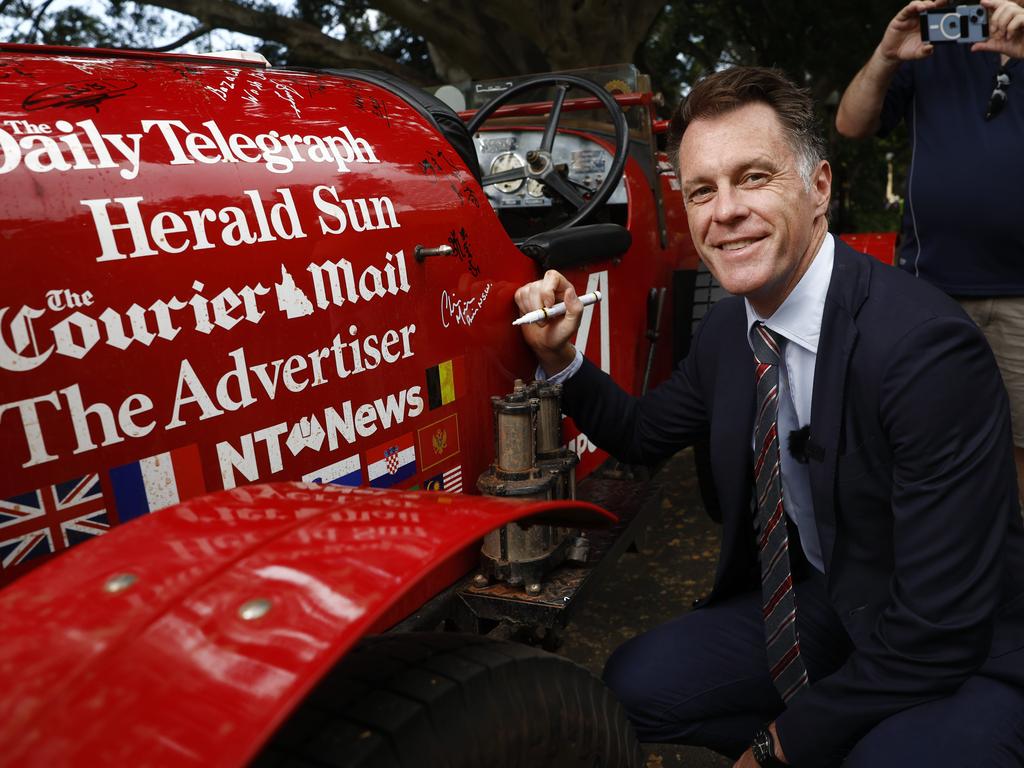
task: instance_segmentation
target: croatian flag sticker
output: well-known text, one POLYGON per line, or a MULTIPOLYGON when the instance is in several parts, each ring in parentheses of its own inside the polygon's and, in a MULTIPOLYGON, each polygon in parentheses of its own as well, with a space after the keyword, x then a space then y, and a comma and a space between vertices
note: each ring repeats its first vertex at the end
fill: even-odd
POLYGON ((411 432, 397 437, 366 452, 367 473, 370 486, 381 488, 390 487, 413 476, 417 472, 416 455, 413 436, 411 432))

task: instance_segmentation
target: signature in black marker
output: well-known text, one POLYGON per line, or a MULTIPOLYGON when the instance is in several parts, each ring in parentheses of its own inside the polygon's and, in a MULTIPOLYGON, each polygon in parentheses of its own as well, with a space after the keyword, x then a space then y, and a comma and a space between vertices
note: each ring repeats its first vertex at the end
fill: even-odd
POLYGON ((480 273, 480 268, 475 261, 470 247, 469 238, 465 228, 460 228, 458 233, 453 229, 451 231, 447 242, 460 262, 464 262, 469 273, 476 278, 480 273))
POLYGON ((17 63, 0 63, 0 81, 9 79, 15 75, 30 79, 37 79, 30 73, 22 70, 17 63))
POLYGON ((360 94, 356 94, 353 98, 353 103, 355 107, 361 111, 370 111, 377 117, 383 120, 388 127, 390 127, 390 119, 387 106, 372 96, 365 97, 360 94))
POLYGON ((25 99, 22 106, 27 111, 34 111, 55 107, 89 107, 98 112, 99 105, 105 101, 125 95, 125 92, 136 87, 134 82, 122 79, 104 78, 77 81, 48 88, 37 92, 25 99))
POLYGON ((450 158, 445 154, 443 150, 437 150, 433 155, 429 154, 421 161, 416 165, 424 175, 433 176, 431 180, 436 182, 439 177, 446 176, 450 177, 456 181, 461 181, 462 172, 460 168, 452 162, 450 158))

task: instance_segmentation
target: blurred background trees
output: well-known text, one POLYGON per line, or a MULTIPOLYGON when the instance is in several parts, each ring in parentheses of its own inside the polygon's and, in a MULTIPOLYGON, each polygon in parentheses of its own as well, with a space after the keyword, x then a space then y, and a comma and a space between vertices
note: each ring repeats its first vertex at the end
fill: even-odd
POLYGON ((835 174, 833 228, 838 231, 892 230, 898 226, 898 201, 886 191, 887 163, 895 167, 894 193, 901 194, 908 152, 905 136, 854 144, 836 137, 831 121, 842 90, 876 45, 887 22, 903 4, 902 0, 861 0, 856 3, 815 0, 691 0, 666 4, 660 0, 363 0, 295 0, 294 4, 261 0, 0 0, 0 41, 105 47, 128 47, 189 52, 240 47, 261 52, 275 64, 329 68, 381 68, 421 86, 629 62, 651 75, 670 110, 700 75, 729 64, 777 66, 811 89, 821 109, 835 174))

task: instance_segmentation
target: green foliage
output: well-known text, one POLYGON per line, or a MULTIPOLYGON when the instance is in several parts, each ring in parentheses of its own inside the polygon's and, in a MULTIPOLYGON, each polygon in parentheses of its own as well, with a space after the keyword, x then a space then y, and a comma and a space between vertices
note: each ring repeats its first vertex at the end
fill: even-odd
POLYGON ((64 6, 52 11, 53 0, 12 0, 6 3, 0 2, 0 38, 15 43, 117 48, 149 48, 156 45, 156 40, 170 38, 182 34, 193 26, 186 17, 129 0, 107 0, 106 2, 64 6))
POLYGON ((425 39, 403 27, 384 14, 376 11, 371 0, 336 0, 327 3, 321 0, 297 0, 295 16, 320 27, 328 34, 378 52, 387 57, 420 71, 427 77, 433 76, 433 69, 425 39))
POLYGON ((62 8, 48 17, 46 26, 40 29, 40 36, 45 43, 56 45, 76 45, 107 46, 113 43, 113 36, 110 28, 99 19, 77 7, 62 8))

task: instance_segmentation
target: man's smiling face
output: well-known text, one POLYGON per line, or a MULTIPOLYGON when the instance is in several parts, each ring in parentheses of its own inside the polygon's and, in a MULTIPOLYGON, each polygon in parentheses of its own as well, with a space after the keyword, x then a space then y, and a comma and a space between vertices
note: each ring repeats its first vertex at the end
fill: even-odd
POLYGON ((827 230, 826 213, 830 196, 831 172, 827 162, 822 161, 812 170, 809 188, 800 174, 798 158, 773 109, 765 103, 752 103, 713 117, 695 119, 686 129, 679 150, 683 198, 693 242, 713 275, 729 293, 746 296, 758 313, 766 317, 773 313, 799 281, 813 259, 827 230))

